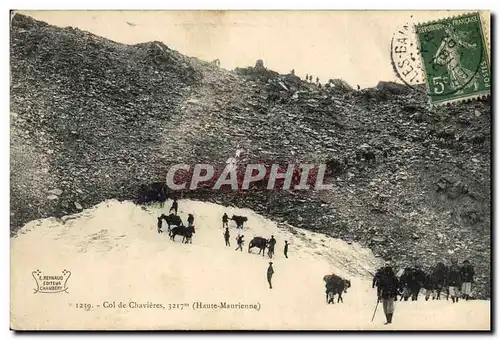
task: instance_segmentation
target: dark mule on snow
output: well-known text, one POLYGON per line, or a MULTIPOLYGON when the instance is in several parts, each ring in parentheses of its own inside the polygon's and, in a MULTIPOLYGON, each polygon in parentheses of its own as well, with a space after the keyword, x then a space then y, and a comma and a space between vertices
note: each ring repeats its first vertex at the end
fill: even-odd
POLYGON ((422 269, 415 267, 407 267, 404 271, 399 280, 400 286, 403 290, 403 294, 400 300, 400 302, 403 298, 406 302, 411 295, 411 301, 418 301, 418 295, 421 289, 425 285, 426 279, 426 273, 422 269))
POLYGON ((168 230, 170 234, 171 228, 171 226, 177 226, 179 227, 184 226, 184 225, 180 217, 181 216, 179 216, 172 213, 171 214, 167 216, 168 215, 162 214, 160 217, 160 218, 165 220, 168 226, 168 230))
MULTIPOLYGON (((431 270, 429 277, 430 284, 430 288, 433 294, 432 299, 440 300, 440 296, 443 289, 447 290, 447 296, 448 298, 449 291, 446 289, 447 285, 448 267, 444 264, 442 262, 438 262, 431 270)), ((428 299, 428 295, 426 293, 426 299, 428 299)))
POLYGON ((171 229, 170 237, 172 241, 175 241, 175 236, 179 235, 184 237, 183 238, 182 242, 185 243, 192 243, 192 236, 195 232, 195 230, 194 226, 187 227, 183 226, 178 226, 171 229))
POLYGON ((258 254, 260 255, 262 251, 262 256, 264 256, 266 247, 267 245, 267 241, 265 238, 261 237, 255 237, 249 242, 249 246, 248 251, 250 254, 250 250, 254 247, 255 247, 259 248, 259 252, 258 254))
POLYGON ((244 216, 233 215, 231 218, 231 220, 235 221, 237 226, 237 228, 239 228, 243 229, 243 224, 248 221, 248 218, 244 216))
POLYGON ((323 279, 326 283, 325 288, 326 286, 326 301, 329 305, 330 303, 334 304, 334 296, 338 293, 338 298, 337 302, 343 301, 342 294, 347 293, 347 289, 352 286, 350 280, 344 279, 334 274, 329 275, 324 275, 323 279))

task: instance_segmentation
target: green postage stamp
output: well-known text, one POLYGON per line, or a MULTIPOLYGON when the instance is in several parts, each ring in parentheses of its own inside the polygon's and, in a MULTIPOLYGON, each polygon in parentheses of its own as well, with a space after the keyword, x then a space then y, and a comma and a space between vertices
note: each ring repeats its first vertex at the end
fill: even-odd
POLYGON ((489 95, 491 91, 491 78, 490 74, 489 49, 483 29, 480 13, 471 13, 460 16, 415 25, 423 70, 425 74, 429 99, 431 104, 438 105, 463 100, 478 98, 489 95))

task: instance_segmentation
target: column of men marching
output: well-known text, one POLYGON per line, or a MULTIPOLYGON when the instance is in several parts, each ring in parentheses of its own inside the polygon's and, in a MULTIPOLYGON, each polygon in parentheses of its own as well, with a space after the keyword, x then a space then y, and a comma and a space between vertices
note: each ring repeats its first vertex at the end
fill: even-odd
MULTIPOLYGON (((440 299, 442 290, 445 290, 446 300, 450 298, 453 303, 458 302, 461 297, 467 301, 470 297, 475 271, 469 260, 464 260, 462 266, 458 265, 457 259, 452 259, 449 267, 439 261, 427 274, 420 266, 405 268, 396 274, 389 261, 373 275, 372 288, 377 287, 377 304, 373 316, 374 317, 379 303, 382 302, 384 313, 386 317, 386 324, 391 324, 394 313, 394 303, 400 295, 400 301, 417 300, 421 288, 426 289, 425 299, 440 299)), ((189 243, 194 232, 194 217, 190 213, 188 219, 188 228, 184 227, 177 213, 179 207, 175 198, 171 207, 169 216, 162 214, 158 219, 158 232, 161 233, 162 219, 166 219, 171 236, 182 235, 189 243), (178 228, 188 231, 184 235, 184 231, 171 232, 178 228), (173 230, 169 229, 172 224, 176 226, 173 230)), ((334 274, 323 277, 326 284, 327 303, 333 303, 333 296, 338 294, 338 302, 343 301, 342 296, 351 285, 349 280, 344 279, 334 274)), ((249 252, 254 247, 259 248, 259 254, 264 255, 267 248, 269 258, 273 258, 276 241, 273 235, 269 240, 259 236, 253 238, 249 243, 249 252)), ((228 226, 229 218, 225 212, 222 218, 222 227, 226 229, 223 234, 225 245, 230 247, 230 234, 228 226)), ((242 230, 244 222, 248 221, 247 217, 233 215, 230 219, 236 222, 236 228, 242 230)), ((274 273, 273 263, 269 261, 269 266, 267 270, 267 280, 271 290, 272 286, 271 280, 274 273)), ((243 251, 244 235, 240 234, 236 238, 237 246, 235 250, 243 251)), ((289 243, 285 240, 284 255, 287 259, 289 243)))
MULTIPOLYGON (((457 259, 451 259, 451 266, 446 266, 441 262, 437 263, 427 274, 420 266, 405 268, 399 277, 394 272, 392 266, 388 263, 377 271, 373 277, 372 288, 377 287, 377 304, 382 301, 384 313, 386 317, 386 324, 391 324, 394 313, 394 303, 397 299, 398 295, 401 296, 400 301, 407 301, 411 295, 412 301, 416 301, 421 288, 426 289, 425 299, 428 300, 432 295, 432 299, 440 300, 441 295, 441 291, 445 290, 447 301, 450 297, 453 303, 458 302, 460 298, 469 300, 475 273, 474 269, 469 260, 464 260, 462 266, 459 266, 457 259)), ((375 314, 377 308, 376 306, 374 313, 375 314)))

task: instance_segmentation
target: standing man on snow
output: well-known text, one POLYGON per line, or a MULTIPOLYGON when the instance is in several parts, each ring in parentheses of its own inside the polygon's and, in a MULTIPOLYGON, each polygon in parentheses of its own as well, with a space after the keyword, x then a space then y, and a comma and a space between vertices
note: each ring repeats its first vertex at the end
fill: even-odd
POLYGON ((373 287, 377 286, 377 292, 378 302, 380 302, 380 295, 381 297, 380 290, 380 285, 379 287, 380 278, 382 274, 382 269, 384 268, 379 268, 373 276, 372 284, 372 288, 375 288, 373 287))
POLYGON ((169 214, 173 209, 176 216, 177 215, 178 207, 178 205, 177 198, 174 198, 173 201, 172 205, 169 211, 169 214))
POLYGON ((457 262, 457 259, 452 259, 448 274, 448 279, 447 281, 449 285, 449 294, 451 298, 453 303, 458 302, 459 300, 459 294, 462 283, 461 274, 461 272, 457 262))
POLYGON ((157 229, 158 233, 162 233, 163 232, 162 229, 162 219, 161 217, 157 217, 157 229))
POLYGON ((386 317, 386 325, 391 324, 394 312, 394 302, 396 298, 398 286, 398 280, 390 264, 386 263, 385 267, 381 269, 380 274, 378 280, 378 287, 380 288, 379 299, 382 301, 384 313, 386 317))
POLYGON ((165 201, 167 200, 166 185, 167 184, 163 184, 162 188, 160 190, 157 195, 157 199, 160 203, 160 207, 163 208, 164 206, 165 201))
POLYGON ((237 252, 238 248, 241 252, 242 250, 243 244, 244 242, 243 237, 245 236, 241 235, 238 235, 236 239, 237 241, 238 247, 235 249, 237 252))
POLYGON ((225 212, 222 218, 223 227, 226 226, 224 227, 228 227, 228 216, 225 212))
POLYGON ((227 226, 226 229, 224 233, 225 244, 226 246, 230 246, 230 240, 229 242, 230 236, 230 234, 227 226))
POLYGON ((268 250, 268 254, 269 258, 273 258, 272 257, 274 253, 274 250, 276 242, 273 235, 272 234, 270 241, 269 239, 268 250))
POLYGON ((188 220, 187 218, 188 226, 189 227, 193 226, 194 222, 194 216, 192 214, 188 214, 188 220))
POLYGON ((287 258, 288 249, 288 245, 289 247, 288 241, 285 240, 284 253, 284 255, 287 259, 288 257, 287 258))
POLYGON ((269 266, 267 270, 267 280, 269 284, 269 288, 272 289, 272 282, 271 284, 272 277, 274 273, 274 270, 272 266, 273 262, 269 262, 269 266))
POLYGON ((461 272, 461 278, 463 279, 462 288, 462 297, 467 301, 468 301, 471 293, 471 284, 474 282, 473 277, 475 273, 474 270, 473 266, 470 264, 469 260, 465 260, 464 262, 463 260, 463 265, 460 270, 461 272))

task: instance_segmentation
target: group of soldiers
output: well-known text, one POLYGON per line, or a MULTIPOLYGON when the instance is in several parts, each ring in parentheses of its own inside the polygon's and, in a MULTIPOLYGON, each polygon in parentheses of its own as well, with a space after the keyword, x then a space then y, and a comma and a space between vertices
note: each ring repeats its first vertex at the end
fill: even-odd
MULTIPOLYGON (((268 254, 269 258, 273 258, 275 251, 276 240, 272 234, 271 238, 267 241, 266 246, 268 250, 268 254)), ((231 246, 230 243, 230 232, 228 227, 227 226, 227 222, 226 225, 223 221, 223 227, 226 226, 223 234, 226 246, 231 246)), ((240 234, 236 237, 237 244, 237 248, 234 250, 238 250, 242 251, 243 249, 244 239, 244 235, 240 234)), ((285 240, 284 250, 284 254, 285 258, 288 258, 288 253, 289 245, 288 241, 285 240)), ((254 245, 258 247, 260 246, 256 245, 254 245)), ((224 222, 224 218, 223 216, 223 220, 224 222)), ((226 214, 223 215, 227 216, 226 214)))
MULTIPOLYGON (((225 212, 222 217, 222 221, 223 229, 225 226, 225 230, 223 234, 226 246, 231 246, 230 241, 230 234, 228 225, 229 219, 228 215, 225 212)), ((273 258, 276 241, 273 234, 267 244, 269 258, 273 258)), ((267 279, 270 289, 272 289, 272 277, 274 274, 273 262, 269 262, 269 266, 267 270, 267 279)), ((243 224, 248 218, 241 216, 233 216, 231 219, 236 221, 237 227, 243 229, 243 224)), ((178 205, 177 198, 174 198, 171 206, 168 212, 173 215, 177 216, 178 210, 178 205)), ((236 237, 237 247, 235 250, 243 251, 244 235, 240 234, 236 237)), ((168 216, 163 215, 158 218, 158 231, 160 234, 162 227, 162 219, 168 219, 168 216)), ((194 227, 194 216, 190 213, 187 220, 188 222, 188 228, 194 227)), ((285 241, 284 252, 284 256, 288 259, 288 248, 289 246, 288 241, 285 241)), ((170 231, 170 221, 169 224, 169 233, 170 231)))
POLYGON ((469 300, 475 273, 474 269, 469 260, 464 260, 461 267, 456 259, 452 259, 449 267, 440 262, 427 273, 419 266, 406 268, 398 278, 390 263, 387 263, 375 273, 372 284, 372 288, 377 287, 377 305, 381 300, 386 318, 386 324, 391 324, 394 312, 394 302, 397 301, 397 296, 400 295, 402 300, 407 301, 411 294, 412 301, 416 301, 421 288, 426 289, 426 301, 433 294, 432 299, 440 299, 441 290, 446 289, 447 300, 450 296, 453 303, 455 303, 461 298, 469 300))
POLYGON ((178 209, 178 205, 177 198, 174 198, 173 201, 171 208, 170 207, 169 212, 170 214, 173 210, 174 212, 174 214, 177 215, 178 209))
MULTIPOLYGON (((475 275, 474 269, 469 260, 464 260, 460 267, 457 260, 452 258, 451 263, 448 267, 439 261, 427 274, 420 266, 408 267, 396 274, 389 262, 375 272, 373 276, 372 288, 377 287, 377 303, 382 302, 384 313, 386 317, 386 324, 391 324, 394 312, 394 303, 399 295, 405 302, 411 297, 412 302, 417 300, 421 288, 425 288, 425 299, 428 300, 432 294, 432 299, 440 299, 441 291, 445 290, 447 301, 450 297, 453 303, 458 302, 460 298, 469 300, 475 275)), ((257 247, 264 251, 267 247, 270 260, 274 256, 276 240, 273 235, 268 241, 258 236, 251 241, 249 247, 257 247), (263 241, 262 245, 255 241, 263 241)), ((222 224, 225 229, 223 234, 226 246, 230 246, 230 233, 228 225, 229 217, 225 212, 222 217, 222 224)), ((231 219, 236 221, 237 227, 243 229, 243 222, 248 221, 246 217, 233 215, 231 219)), ((273 265, 271 261, 267 270, 267 280, 271 290, 272 286, 271 280, 274 273, 273 265)), ((244 235, 240 234, 236 238, 237 246, 235 250, 243 251, 244 235)), ((177 216, 178 210, 178 203, 175 197, 169 211, 177 216)), ((194 215, 188 214, 188 227, 194 227, 194 215)), ((289 243, 285 240, 284 255, 287 259, 289 243)), ((159 233, 161 228, 161 216, 159 219, 159 233)))
MULTIPOLYGON (((274 256, 276 241, 273 234, 266 245, 268 249, 268 255, 270 259, 274 256)), ((242 251, 243 249, 244 239, 244 235, 240 234, 236 237, 237 245, 238 245, 236 249, 235 248, 236 252, 238 250, 242 251)), ((227 246, 231 246, 230 243, 230 234, 229 229, 227 226, 223 234, 224 238, 226 247, 227 246)), ((289 246, 288 241, 285 241, 284 251, 284 255, 287 259, 288 257, 288 248, 289 246)))
MULTIPOLYGON (((311 75, 306 74, 306 82, 312 83, 313 81, 313 76, 311 75)), ((316 84, 319 84, 320 80, 319 81, 319 77, 316 77, 316 84)))
POLYGON ((176 198, 174 198, 172 205, 169 211, 169 215, 162 214, 157 217, 157 231, 159 234, 163 233, 163 220, 167 223, 169 236, 172 241, 175 241, 176 236, 183 236, 183 243, 192 243, 192 237, 195 232, 194 219, 194 214, 188 214, 187 220, 188 224, 186 227, 183 223, 181 217, 177 215, 178 211, 178 203, 176 198))
MULTIPOLYGON (((228 215, 224 212, 222 219, 222 224, 224 229, 225 226, 225 230, 223 234, 225 242, 225 245, 230 247, 230 234, 228 224, 229 219, 228 215)), ((268 255, 271 259, 274 255, 276 240, 272 234, 271 237, 268 241, 266 245, 268 249, 268 255)), ((274 274, 273 262, 269 262, 269 265, 267 269, 267 280, 269 285, 269 289, 272 289, 272 277, 274 274)), ((238 250, 243 251, 244 235, 240 234, 236 237, 237 244, 236 251, 238 250)), ((289 245, 288 241, 285 241, 284 250, 284 254, 285 258, 288 258, 288 249, 289 245)))
MULTIPOLYGON (((177 217, 178 211, 178 203, 177 198, 173 198, 173 201, 171 206, 169 210, 169 214, 173 212, 177 217)), ((188 214, 187 223, 188 221, 188 227, 190 227, 194 226, 194 215, 192 214, 188 214)))
MULTIPOLYGON (((227 246, 231 246, 230 243, 230 234, 228 226, 229 217, 228 217, 227 213, 224 213, 222 219, 223 228, 226 227, 225 231, 223 235, 225 240, 225 245, 227 246)), ((236 238, 237 244, 236 252, 238 250, 242 251, 243 249, 244 239, 244 235, 239 234, 236 238)), ((241 227, 242 229, 242 224, 241 227)))

